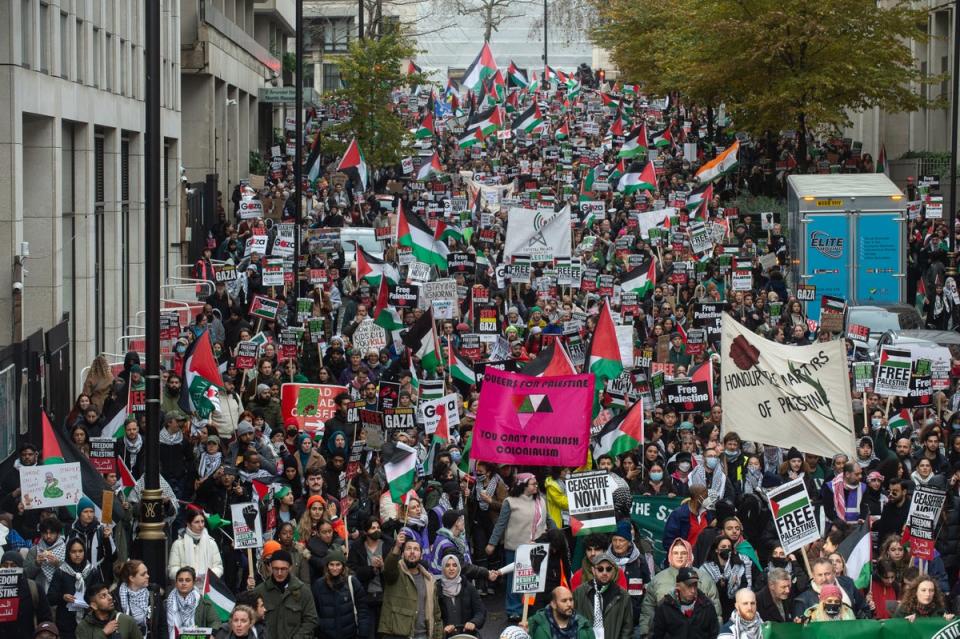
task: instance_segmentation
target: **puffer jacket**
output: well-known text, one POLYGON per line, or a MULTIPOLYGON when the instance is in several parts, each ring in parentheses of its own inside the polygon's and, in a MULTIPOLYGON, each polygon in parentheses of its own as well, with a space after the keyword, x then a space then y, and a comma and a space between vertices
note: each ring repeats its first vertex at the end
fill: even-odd
POLYGON ((358 637, 366 639, 370 634, 371 619, 366 600, 366 590, 355 576, 350 575, 334 581, 332 585, 324 578, 319 578, 313 583, 312 591, 319 620, 317 634, 320 639, 354 639, 358 637))

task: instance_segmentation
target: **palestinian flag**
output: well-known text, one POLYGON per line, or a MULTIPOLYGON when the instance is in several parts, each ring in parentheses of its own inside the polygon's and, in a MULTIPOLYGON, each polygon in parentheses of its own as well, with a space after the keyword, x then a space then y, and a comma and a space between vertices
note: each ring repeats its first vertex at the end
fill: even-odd
POLYGON ((400 281, 400 277, 399 273, 393 265, 368 253, 361 247, 359 243, 355 243, 356 249, 356 257, 357 281, 366 280, 371 286, 379 286, 381 278, 385 277, 389 284, 395 285, 400 281))
POLYGON ((475 92, 479 92, 485 79, 494 76, 497 70, 497 66, 488 42, 485 42, 481 50, 464 74, 462 84, 465 87, 475 92))
POLYGON ((442 174, 443 172, 438 153, 435 149, 430 162, 424 164, 419 170, 417 176, 417 181, 424 181, 429 180, 442 174))
POLYGON ((517 112, 519 107, 519 93, 515 90, 511 90, 508 95, 504 103, 504 107, 507 114, 512 114, 517 112))
POLYGON ((42 410, 42 456, 41 465, 65 464, 65 460, 60 446, 48 416, 46 410, 42 410))
POLYGON ((511 60, 508 70, 508 77, 507 79, 510 86, 515 86, 524 89, 528 87, 530 83, 527 79, 525 75, 515 63, 511 60))
POLYGON ((421 121, 418 129, 414 135, 415 139, 428 139, 434 137, 434 131, 433 112, 428 112, 421 121))
POLYGON ((875 169, 875 173, 882 173, 889 176, 888 170, 888 166, 886 154, 885 145, 881 144, 881 147, 877 159, 875 169))
POLYGON ((628 410, 621 413, 604 424, 600 432, 597 436, 597 442, 592 451, 594 458, 606 454, 616 457, 627 452, 635 450, 644 440, 643 406, 642 401, 638 401, 628 410))
POLYGON ((601 92, 600 94, 602 105, 609 108, 614 109, 620 109, 620 101, 606 93, 601 92))
POLYGON ((315 189, 318 180, 323 170, 320 150, 320 137, 319 132, 314 138, 309 155, 306 161, 307 171, 307 180, 311 187, 315 189))
POLYGON ((699 169, 696 174, 701 183, 709 182, 720 177, 734 168, 738 164, 739 140, 736 140, 733 144, 699 169))
POLYGON ((473 429, 467 435, 466 442, 462 451, 461 458, 458 467, 463 473, 471 473, 471 462, 469 458, 469 454, 472 448, 473 429))
POLYGON ((413 60, 410 60, 408 64, 406 75, 411 75, 418 74, 422 73, 422 68, 417 65, 413 60))
POLYGON ((624 136, 624 123, 621 115, 619 110, 616 118, 609 128, 609 133, 614 136, 624 136))
POLYGON ((869 521, 869 519, 863 523, 852 533, 843 540, 837 548, 837 553, 843 557, 846 568, 846 575, 852 579, 858 589, 868 588, 871 584, 872 568, 872 546, 869 521))
POLYGON ((558 140, 566 140, 569 136, 569 129, 568 125, 565 121, 555 132, 555 138, 558 140))
POLYGON ((649 146, 647 138, 645 124, 641 124, 634 128, 624 142, 618 154, 619 158, 634 158, 645 155, 649 146))
POLYGON ((671 133, 669 127, 665 127, 663 130, 653 132, 651 136, 652 144, 656 147, 661 148, 671 146, 673 143, 673 138, 671 133))
POLYGON ((417 455, 415 450, 402 442, 388 442, 383 445, 381 453, 384 466, 384 470, 389 487, 392 501, 398 504, 403 503, 406 496, 413 487, 416 479, 416 473, 417 455))
POLYGON ((595 167, 587 169, 582 177, 579 192, 579 201, 588 201, 594 199, 595 195, 594 184, 596 180, 596 176, 597 170, 600 165, 595 166, 595 167))
POLYGON ((626 195, 630 195, 642 190, 657 191, 657 184, 656 171, 653 162, 648 162, 640 173, 627 173, 620 179, 617 189, 626 195))
POLYGON ((125 435, 125 426, 128 416, 126 404, 116 407, 114 414, 105 423, 101 430, 100 436, 105 437, 112 437, 116 440, 125 435))
POLYGON ((399 341, 399 332, 404 326, 402 319, 394 306, 389 303, 389 290, 385 279, 381 279, 378 288, 378 292, 376 304, 374 312, 374 324, 382 327, 388 333, 393 335, 394 342, 399 341))
POLYGON ((456 383, 458 381, 465 385, 471 386, 476 384, 476 374, 471 364, 454 349, 451 342, 449 362, 450 374, 456 383))
POLYGON ((408 370, 411 376, 411 385, 414 391, 419 395, 419 391, 420 383, 416 367, 413 360, 413 355, 409 347, 407 350, 408 366, 408 370))
POLYGON ((599 400, 607 381, 619 377, 623 369, 618 339, 609 304, 609 300, 605 300, 599 315, 598 321, 585 356, 585 371, 595 374, 595 384, 594 417, 599 411, 599 400))
POLYGON ((355 138, 350 143, 346 150, 337 167, 336 171, 346 174, 354 183, 354 189, 359 183, 362 191, 367 191, 368 176, 367 167, 364 158, 355 138))
POLYGON ((912 417, 909 409, 903 409, 888 419, 888 429, 892 431, 912 426, 912 417))
POLYGON ((188 415, 194 414, 201 419, 206 419, 215 410, 220 409, 217 389, 224 387, 217 361, 213 355, 209 331, 205 330, 187 349, 183 366, 183 383, 179 400, 180 407, 188 415))
POLYGON ((403 337, 403 344, 413 351, 413 355, 419 357, 421 366, 429 372, 434 373, 440 365, 440 350, 435 329, 432 310, 428 310, 409 328, 403 337))
POLYGON ((496 72, 490 80, 490 85, 493 90, 493 97, 498 101, 503 99, 507 91, 507 84, 500 70, 498 68, 496 72))
POLYGON ((468 148, 483 141, 484 136, 481 130, 477 129, 468 129, 458 140, 458 147, 462 149, 468 148))
POLYGON ((538 104, 534 103, 514 120, 510 128, 515 131, 521 130, 528 134, 533 132, 544 123, 538 104))
POLYGON ((777 493, 776 498, 769 498, 770 507, 774 518, 778 519, 792 512, 805 507, 811 503, 804 482, 797 482, 794 486, 777 493))
POLYGON ((119 492, 122 492, 124 498, 127 498, 136 485, 136 481, 133 477, 131 472, 123 460, 122 456, 118 456, 117 459, 118 481, 120 485, 119 492))
POLYGON ((624 274, 621 280, 621 288, 624 292, 631 293, 636 293, 641 300, 646 297, 648 293, 652 292, 656 284, 656 268, 654 260, 650 259, 646 264, 643 264, 624 274))
POLYGON ((442 220, 438 220, 436 230, 434 235, 435 239, 446 245, 449 240, 453 239, 459 242, 465 242, 464 232, 460 227, 446 222, 442 220))
POLYGON ((236 604, 232 593, 228 586, 222 582, 213 571, 208 569, 203 594, 203 598, 212 605, 219 618, 224 622, 228 621, 231 613, 236 604))
MULTIPOLYGON (((688 374, 694 384, 704 384, 707 389, 709 403, 713 405, 714 399, 712 360, 708 357, 705 362, 688 371, 688 374)), ((680 332, 685 345, 687 340, 686 333, 681 326, 677 325, 678 332, 680 332)))
POLYGON ((557 72, 548 65, 545 65, 543 76, 544 81, 550 84, 555 84, 558 80, 558 76, 557 72))
POLYGON ((576 99, 580 94, 582 90, 582 84, 576 80, 574 76, 570 75, 568 78, 566 83, 567 99, 576 99))
POLYGON ((434 240, 434 234, 427 224, 414 213, 408 213, 400 206, 398 215, 397 240, 400 246, 411 248, 414 256, 418 260, 427 264, 435 265, 439 269, 446 270, 448 249, 441 243, 434 240))
POLYGON ((576 371, 565 349, 559 340, 555 340, 552 344, 538 353, 537 357, 522 368, 521 373, 528 376, 543 377, 565 375, 575 375, 576 371))
POLYGON ((713 187, 712 183, 706 183, 695 190, 686 198, 686 206, 692 218, 698 217, 705 220, 707 217, 706 210, 710 202, 713 198, 713 187))
POLYGON ((494 106, 486 111, 476 114, 472 123, 468 124, 467 129, 469 131, 479 130, 484 138, 485 137, 494 133, 503 126, 503 119, 501 111, 498 106, 494 106))
POLYGON ((626 163, 624 159, 620 159, 616 164, 611 172, 608 176, 607 180, 609 184, 618 184, 622 176, 627 173, 626 163))

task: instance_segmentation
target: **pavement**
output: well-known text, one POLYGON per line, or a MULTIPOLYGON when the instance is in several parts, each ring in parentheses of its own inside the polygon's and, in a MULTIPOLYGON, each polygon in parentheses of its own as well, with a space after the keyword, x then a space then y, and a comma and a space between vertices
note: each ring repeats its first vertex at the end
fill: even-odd
POLYGON ((482 598, 482 600, 487 610, 487 616, 486 621, 480 633, 480 639, 499 639, 500 633, 508 624, 504 607, 504 596, 502 584, 498 584, 500 589, 482 598))

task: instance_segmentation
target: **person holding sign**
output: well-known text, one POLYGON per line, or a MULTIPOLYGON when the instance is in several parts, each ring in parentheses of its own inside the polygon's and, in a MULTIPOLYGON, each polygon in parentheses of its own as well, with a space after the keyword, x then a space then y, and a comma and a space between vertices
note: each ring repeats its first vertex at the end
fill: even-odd
POLYGON ((84 546, 85 556, 96 569, 101 566, 108 567, 111 571, 117 550, 116 544, 112 536, 113 524, 102 524, 96 519, 95 506, 92 500, 84 496, 79 501, 76 508, 78 515, 67 535, 72 539, 80 539, 84 546))
POLYGON ((5 589, 15 589, 15 596, 11 595, 5 603, 15 609, 15 616, 11 619, 4 618, 0 623, 0 630, 4 637, 30 637, 36 625, 52 621, 53 617, 48 601, 35 581, 26 577, 23 571, 24 562, 22 554, 14 549, 3 553, 0 559, 0 569, 6 570, 5 574, 0 575, 0 583, 4 584, 5 589))
POLYGON ((83 594, 90 585, 112 580, 112 560, 98 565, 91 563, 86 553, 83 540, 74 538, 67 543, 65 559, 54 575, 46 597, 56 611, 56 622, 61 634, 61 639, 70 639, 76 635, 77 624, 86 609, 83 594))

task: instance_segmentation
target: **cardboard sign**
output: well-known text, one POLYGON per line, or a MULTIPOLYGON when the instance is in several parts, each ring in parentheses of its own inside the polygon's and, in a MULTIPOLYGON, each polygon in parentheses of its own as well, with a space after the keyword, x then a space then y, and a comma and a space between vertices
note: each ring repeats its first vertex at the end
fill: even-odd
POLYGON ((231 264, 224 264, 216 266, 215 270, 215 282, 231 282, 236 280, 238 276, 235 265, 231 264))
POLYGON ((817 299, 816 293, 817 289, 815 285, 808 285, 802 284, 797 287, 797 300, 806 302, 813 301, 817 299))
POLYGON ((854 382, 854 386, 855 390, 862 393, 873 388, 874 384, 874 366, 873 362, 854 362, 852 365, 852 374, 854 382))
POLYGON ((400 384, 396 382, 390 382, 380 381, 378 388, 378 404, 379 410, 389 409, 394 408, 398 405, 399 401, 400 384))
POLYGON ((19 470, 21 483, 21 498, 26 510, 34 509, 53 508, 63 506, 75 506, 83 495, 80 464, 75 462, 71 463, 33 466, 21 466, 19 470))
POLYGON ((732 272, 731 286, 733 291, 750 291, 753 287, 753 275, 751 271, 736 270, 732 272))
POLYGON ((266 254, 268 239, 267 235, 253 235, 248 237, 245 244, 245 250, 244 255, 247 256, 255 253, 262 256, 266 254))
POLYGON ((438 399, 428 400, 422 400, 418 403, 417 410, 417 420, 424 428, 426 435, 432 435, 435 431, 440 419, 438 408, 441 404, 445 406, 448 424, 451 427, 459 425, 460 421, 460 406, 459 395, 455 393, 451 393, 438 399))
POLYGON ((354 348, 364 355, 371 350, 379 351, 387 346, 387 335, 385 329, 380 326, 375 324, 370 318, 361 322, 354 332, 353 341, 354 348))
POLYGON ((410 281, 417 282, 427 282, 430 280, 431 270, 431 265, 420 262, 414 262, 408 265, 407 277, 410 281))
POLYGON ((262 529, 259 510, 256 502, 231 504, 231 518, 233 527, 234 549, 257 548, 262 545, 262 529))
POLYGON ((798 478, 779 487, 766 490, 771 507, 771 513, 782 546, 787 554, 799 549, 807 544, 820 538, 819 524, 805 486, 803 478, 798 478))
POLYGON ((606 471, 591 471, 593 472, 574 473, 567 478, 566 485, 571 521, 575 520, 581 526, 576 535, 581 536, 597 532, 608 532, 616 529, 616 521, 613 492, 616 486, 606 471))
POLYGON ((237 346, 237 353, 235 359, 236 366, 240 371, 255 369, 259 348, 259 344, 252 341, 240 341, 237 346))
POLYGON ((476 265, 474 256, 465 252, 454 252, 448 254, 448 273, 454 273, 458 272, 465 273, 474 273, 476 265))
POLYGON ((90 445, 90 449, 89 458, 97 472, 103 474, 116 472, 116 458, 115 447, 117 440, 112 437, 92 437, 89 439, 90 445))
POLYGON ((263 217, 263 206, 261 201, 257 199, 247 198, 242 198, 238 205, 239 207, 238 211, 241 219, 255 219, 263 217))
POLYGON ((499 333, 499 313, 496 304, 489 303, 485 304, 479 304, 475 305, 475 329, 478 334, 494 335, 499 333))
POLYGON ((411 429, 416 428, 414 410, 412 407, 398 407, 382 411, 384 427, 389 430, 400 429, 411 429))
POLYGON ((283 276, 284 271, 282 258, 269 258, 264 261, 262 275, 262 282, 264 286, 283 286, 284 282, 283 276))
POLYGON ((946 493, 940 489, 924 486, 918 486, 914 492, 912 498, 906 524, 909 532, 911 556, 930 561, 934 559, 934 548, 942 510, 946 499, 946 493))
POLYGON ((259 295, 255 296, 251 304, 250 314, 256 317, 271 321, 276 319, 279 308, 279 301, 259 295))
POLYGON ((281 416, 283 425, 291 420, 297 422, 299 430, 306 432, 312 435, 318 431, 322 433, 324 429, 324 422, 332 418, 336 411, 335 397, 339 394, 347 391, 347 387, 336 385, 304 384, 296 383, 283 383, 281 387, 281 416))
POLYGON ((691 381, 666 384, 664 388, 664 402, 682 412, 702 412, 710 410, 711 406, 708 384, 707 382, 696 382, 691 381))
POLYGON ((906 397, 910 395, 910 381, 912 373, 912 355, 910 351, 883 346, 877 368, 877 375, 874 387, 876 393, 883 395, 906 397))
POLYGON ((142 382, 135 387, 131 386, 128 390, 127 414, 141 413, 146 411, 146 397, 145 382, 142 382))
POLYGON ((456 304, 458 300, 458 290, 456 281, 453 279, 445 279, 436 281, 423 283, 420 292, 420 307, 425 310, 430 307, 432 300, 449 300, 456 304))
POLYGON ((516 594, 544 592, 546 584, 549 550, 549 543, 540 543, 538 544, 523 544, 517 547, 515 555, 514 574, 512 592, 516 594))
POLYGON ((416 308, 419 297, 419 287, 415 286, 397 286, 388 293, 388 302, 398 309, 409 308, 416 308))
POLYGON ((852 324, 847 327, 847 332, 846 337, 852 341, 856 347, 856 345, 867 345, 869 338, 869 328, 865 326, 854 324, 852 324))

